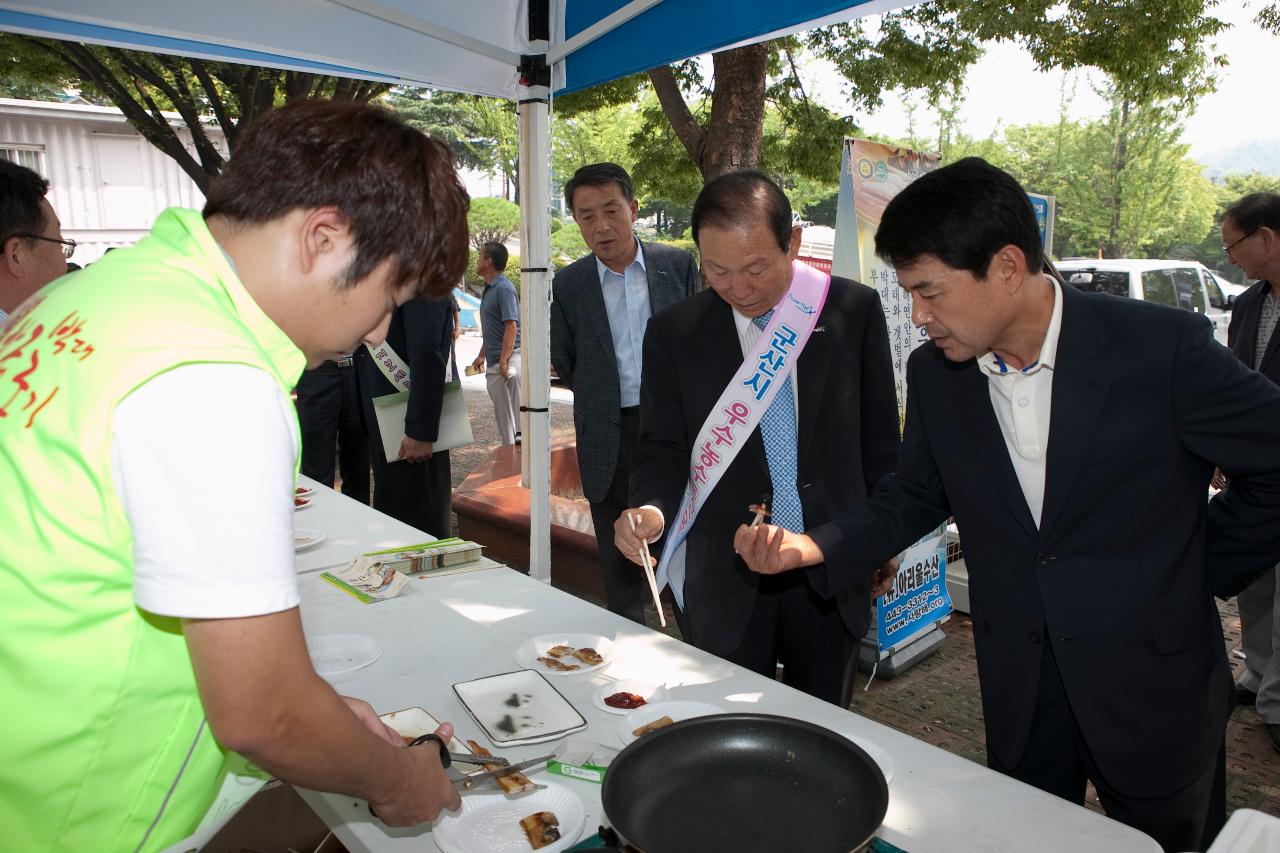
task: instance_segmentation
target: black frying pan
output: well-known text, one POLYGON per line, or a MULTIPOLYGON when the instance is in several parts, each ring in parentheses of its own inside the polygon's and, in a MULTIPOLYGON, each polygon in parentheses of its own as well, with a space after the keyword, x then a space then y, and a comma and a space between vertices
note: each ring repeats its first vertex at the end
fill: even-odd
POLYGON ((770 715, 742 713, 707 716, 683 721, 638 738, 612 761, 601 792, 605 816, 623 842, 643 853, 688 853, 802 850, 808 853, 848 853, 866 846, 882 823, 889 802, 885 776, 868 754, 847 738, 808 722, 770 715))

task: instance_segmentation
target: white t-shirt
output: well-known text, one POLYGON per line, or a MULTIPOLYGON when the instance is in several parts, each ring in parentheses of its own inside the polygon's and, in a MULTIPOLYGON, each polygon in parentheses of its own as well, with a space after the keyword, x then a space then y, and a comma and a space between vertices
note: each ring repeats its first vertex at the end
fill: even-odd
POLYGON ((271 376, 257 368, 236 364, 198 364, 183 366, 156 377, 129 395, 117 408, 112 425, 112 474, 129 519, 134 539, 134 594, 136 605, 154 614, 185 618, 234 618, 279 612, 299 605, 292 537, 294 466, 299 450, 290 410, 293 404, 271 376))

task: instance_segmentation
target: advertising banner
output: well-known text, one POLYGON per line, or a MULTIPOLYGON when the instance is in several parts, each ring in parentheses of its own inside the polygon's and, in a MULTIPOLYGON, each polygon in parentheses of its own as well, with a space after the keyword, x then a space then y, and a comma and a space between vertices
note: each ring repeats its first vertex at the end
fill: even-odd
MULTIPOLYGON (((898 285, 894 268, 875 256, 874 237, 887 203, 915 178, 940 166, 939 156, 864 140, 852 139, 844 142, 832 273, 859 281, 878 290, 886 318, 901 426, 905 419, 906 384, 905 375, 907 359, 914 349, 929 340, 924 329, 911 323, 911 298, 898 285)), ((946 525, 923 538, 905 551, 893 591, 876 602, 877 645, 882 656, 906 644, 952 612, 945 582, 946 525)))

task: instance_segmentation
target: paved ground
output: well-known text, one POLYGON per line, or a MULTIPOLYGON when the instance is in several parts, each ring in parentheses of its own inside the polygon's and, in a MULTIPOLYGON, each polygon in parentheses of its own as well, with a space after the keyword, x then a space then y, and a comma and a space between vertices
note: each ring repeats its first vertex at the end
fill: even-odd
MULTIPOLYGON (((859 685, 852 710, 973 761, 985 763, 983 727, 970 620, 957 613, 944 628, 947 638, 937 653, 896 679, 877 678, 864 693, 859 685)), ((1253 807, 1280 817, 1280 756, 1272 747, 1259 718, 1252 708, 1236 708, 1227 731, 1228 767, 1228 808, 1253 807)), ((482 386, 473 380, 465 391, 477 444, 451 452, 454 486, 480 464, 497 443, 491 404, 482 386)), ((556 394, 550 407, 552 438, 573 434, 571 404, 563 401, 565 394, 556 394)), ((1233 603, 1220 605, 1228 651, 1239 649, 1239 620, 1233 603)), ((1229 657, 1237 675, 1244 663, 1234 652, 1229 657)), ((654 615, 650 614, 650 623, 656 626, 654 615)))

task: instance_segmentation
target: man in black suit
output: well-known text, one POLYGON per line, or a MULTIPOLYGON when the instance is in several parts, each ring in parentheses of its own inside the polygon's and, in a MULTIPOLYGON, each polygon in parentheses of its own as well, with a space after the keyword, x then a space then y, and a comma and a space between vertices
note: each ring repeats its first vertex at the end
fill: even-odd
POLYGON ((660 244, 639 242, 631 229, 638 212, 630 177, 624 169, 611 162, 580 167, 565 187, 565 201, 592 253, 555 274, 550 324, 551 358, 559 378, 573 390, 577 454, 583 492, 590 503, 608 609, 643 625, 647 584, 614 546, 611 524, 629 504, 629 484, 637 441, 643 334, 651 315, 695 293, 698 287, 697 264, 688 252, 660 244))
POLYGON ((393 313, 385 342, 408 370, 411 380, 403 437, 397 458, 386 458, 372 399, 403 390, 388 381, 365 346, 357 351, 365 422, 370 435, 370 455, 373 465, 374 487, 373 508, 440 539, 452 536, 451 473, 448 451, 434 451, 432 444, 437 440, 444 391, 446 367, 450 362, 454 310, 449 299, 437 301, 419 297, 405 303, 393 313))
MULTIPOLYGON (((786 383, 704 504, 686 538, 683 587, 672 591, 682 596, 681 627, 687 642, 772 678, 781 660, 785 683, 830 702, 847 703, 849 666, 868 624, 870 575, 833 600, 820 595, 802 573, 762 579, 733 553, 733 532, 752 504, 771 491, 774 516, 779 518, 787 503, 804 524, 821 524, 864 499, 876 482, 894 468, 898 447, 898 417, 886 323, 876 290, 834 277, 813 331, 786 383), (789 435, 767 420, 782 405, 789 435), (770 449, 762 438, 770 430, 770 449)), ((766 320, 789 292, 801 238, 785 194, 759 171, 724 174, 704 187, 693 209, 692 228, 710 289, 652 318, 646 338, 641 410, 641 444, 632 481, 633 507, 614 523, 619 549, 636 556, 640 539, 659 540, 675 516, 691 472, 692 443, 761 334, 753 320, 766 320), (633 534, 628 516, 639 522, 633 534)))
POLYGON ((359 383, 355 375, 353 355, 346 355, 336 360, 326 360, 319 366, 303 373, 295 390, 302 443, 300 468, 301 473, 332 488, 335 482, 335 449, 343 494, 365 504, 369 503, 370 460, 367 435, 362 420, 359 383))
POLYGON ((1047 275, 1033 210, 1017 181, 978 158, 969 158, 919 178, 888 203, 876 240, 876 251, 897 268, 899 285, 912 294, 913 318, 932 338, 909 358, 907 411, 901 461, 864 506, 800 535, 771 528, 740 528, 734 542, 754 570, 772 575, 805 565, 812 584, 829 595, 862 581, 877 563, 954 514, 964 543, 990 767, 1080 804, 1091 779, 1109 815, 1154 836, 1166 850, 1203 850, 1225 821, 1225 722, 1235 701, 1219 618, 1211 593, 1233 594, 1280 556, 1280 448, 1273 435, 1280 418, 1280 390, 1244 367, 1214 340, 1205 317, 1135 300, 1080 292, 1047 275), (1234 481, 1206 508, 1206 492, 1215 461, 1234 481))
MULTIPOLYGON (((1259 371, 1272 382, 1280 385, 1280 360, 1275 357, 1280 338, 1275 331, 1280 314, 1280 218, 1280 194, 1255 192, 1237 201, 1224 214, 1221 230, 1227 258, 1257 283, 1239 297, 1234 306, 1228 330, 1228 344, 1239 361, 1259 371)), ((1280 751, 1280 607, 1277 602, 1276 571, 1274 567, 1238 595, 1243 650, 1246 656, 1246 670, 1236 688, 1238 702, 1255 706, 1267 729, 1273 747, 1280 751)), ((1219 471, 1214 485, 1226 485, 1219 471)))

